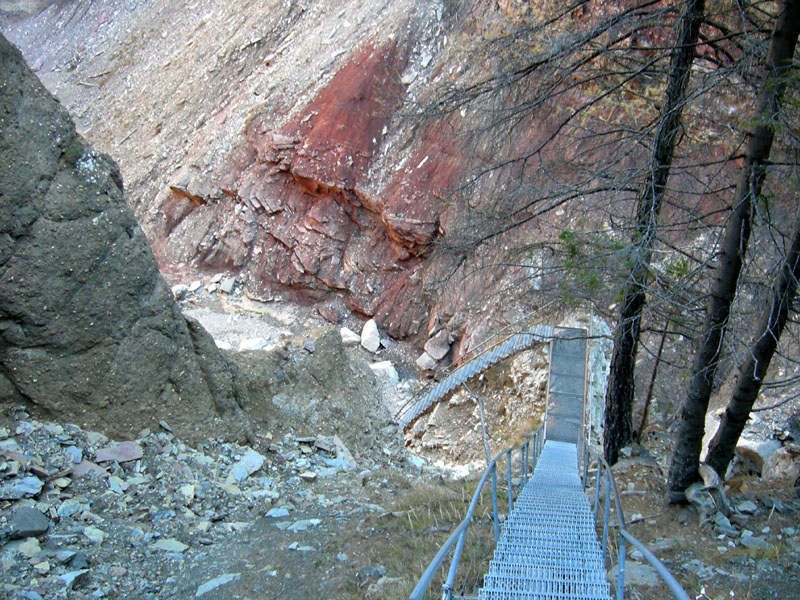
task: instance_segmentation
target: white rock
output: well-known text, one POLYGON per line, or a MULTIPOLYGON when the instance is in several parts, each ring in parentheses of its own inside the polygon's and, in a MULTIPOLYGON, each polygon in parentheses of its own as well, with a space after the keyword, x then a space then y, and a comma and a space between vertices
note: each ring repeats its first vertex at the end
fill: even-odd
POLYGON ((321 519, 309 519, 297 521, 292 524, 288 527, 288 531, 297 532, 307 531, 311 527, 315 527, 321 523, 321 519))
POLYGON ((222 350, 232 350, 233 348, 232 344, 226 341, 222 340, 215 340, 216 347, 222 350))
POLYGON ((88 526, 84 528, 83 532, 86 537, 95 544, 99 545, 103 542, 106 537, 106 533, 103 531, 93 526, 88 526))
POLYGON ((431 370, 436 366, 436 362, 427 352, 423 352, 416 360, 416 364, 420 369, 425 370, 431 370))
POLYGON ((736 505, 736 509, 740 512, 744 514, 752 514, 756 513, 758 509, 757 505, 753 502, 749 500, 746 500, 736 505))
POLYGON ((442 329, 425 343, 424 349, 433 360, 438 361, 442 359, 449 351, 452 338, 446 330, 442 329))
POLYGON ((356 464, 355 460, 352 454, 342 441, 338 436, 339 435, 334 435, 333 441, 336 448, 336 452, 337 458, 348 462, 351 466, 356 464))
POLYGON ((171 288, 172 293, 175 300, 179 301, 186 297, 189 292, 189 286, 182 284, 177 284, 171 288))
POLYGON ((235 286, 236 278, 232 277, 228 277, 221 281, 219 285, 219 290, 226 294, 231 294, 235 286))
POLYGON ((117 494, 122 494, 129 486, 120 478, 116 476, 110 476, 108 479, 108 483, 109 489, 113 492, 117 494))
POLYGON ((196 280, 189 285, 188 290, 189 293, 192 293, 202 288, 203 284, 201 280, 196 280))
POLYGON ((376 323, 374 319, 370 319, 365 324, 362 330, 361 335, 360 342, 362 346, 369 351, 374 353, 377 352, 380 347, 380 334, 376 323))
POLYGON ((239 345, 239 351, 251 351, 262 350, 268 346, 269 344, 267 340, 263 338, 248 338, 242 340, 239 345))
POLYGON ((35 556, 41 552, 40 545, 38 541, 35 537, 28 538, 17 547, 17 552, 29 558, 35 556))
POLYGON ((108 437, 101 433, 93 431, 85 432, 88 444, 91 446, 99 447, 97 446, 105 445, 108 441, 108 437))
POLYGON ((39 574, 44 575, 50 571, 51 567, 50 562, 45 560, 37 563, 32 566, 39 574))
POLYGON ((239 578, 240 577, 240 573, 228 573, 210 580, 199 586, 194 597, 199 597, 219 587, 239 578))
POLYGON ((340 330, 341 339, 344 346, 354 346, 358 345, 361 341, 361 337, 356 333, 346 327, 342 327, 340 330))
POLYGON ((770 457, 766 459, 763 468, 762 477, 765 481, 790 485, 794 483, 800 476, 800 445, 794 444, 789 444, 775 451, 770 457))
POLYGON ((425 463, 423 459, 417 456, 412 454, 408 454, 406 458, 407 462, 413 467, 420 470, 424 467, 425 463))
POLYGON ((317 476, 317 474, 313 471, 305 471, 301 473, 300 472, 299 477, 307 481, 312 481, 316 480, 317 476))
POLYGON ((370 368, 376 376, 394 385, 398 384, 399 378, 397 371, 391 361, 379 361, 381 362, 370 363, 370 368))
POLYGON ((240 460, 232 466, 225 481, 230 484, 235 482, 242 481, 262 467, 266 458, 249 447, 240 460))
POLYGON ((745 471, 753 471, 757 474, 761 475, 766 461, 781 447, 781 443, 776 440, 753 440, 743 437, 737 442, 736 454, 738 459, 745 471))
POLYGON ((187 484, 179 487, 179 493, 182 495, 184 503, 187 506, 191 504, 194 499, 195 495, 195 486, 192 484, 187 484))
POLYGON ((65 588, 69 590, 73 588, 79 580, 84 578, 85 574, 88 573, 88 569, 77 570, 68 572, 58 577, 59 582, 63 584, 65 588))
POLYGON ((161 550, 168 552, 183 553, 189 546, 173 538, 157 540, 152 546, 153 548, 161 550))

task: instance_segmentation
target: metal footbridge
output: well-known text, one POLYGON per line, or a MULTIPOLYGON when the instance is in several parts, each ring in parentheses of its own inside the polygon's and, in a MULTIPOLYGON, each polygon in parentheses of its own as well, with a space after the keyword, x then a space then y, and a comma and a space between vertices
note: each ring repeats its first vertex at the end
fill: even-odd
POLYGON ((547 598, 610 599, 601 547, 597 539, 593 514, 577 469, 576 444, 547 440, 544 445, 533 475, 516 501, 511 515, 506 521, 478 598, 488 600, 547 598))
MULTIPOLYGON (((482 476, 465 517, 433 559, 410 596, 410 600, 422 600, 436 577, 442 582, 441 600, 450 600, 455 597, 485 600, 610 600, 612 591, 606 577, 612 498, 618 537, 616 598, 623 599, 626 549, 629 544, 639 550, 660 576, 675 599, 688 600, 688 596, 660 561, 627 530, 613 475, 605 460, 588 447, 584 420, 586 335, 584 330, 564 329, 552 339, 545 424, 522 446, 507 449, 495 457, 482 476), (456 581, 469 527, 486 485, 491 485, 492 520, 495 548, 481 585, 475 589, 456 581), (590 460, 597 463, 592 504, 586 492, 590 460), (500 509, 501 502, 507 511, 502 527, 500 509), (451 560, 446 573, 440 573, 448 556, 451 560), (602 519, 598 518, 601 501, 604 505, 602 519), (505 470, 505 486, 500 482, 505 470)), ((519 334, 491 358, 486 354, 482 362, 490 364, 514 353, 513 347, 525 348, 530 335, 551 338, 553 330, 540 329, 519 334)), ((435 402, 433 393, 421 397, 408 414, 421 414, 425 402, 435 402)), ((470 369, 468 364, 461 368, 459 377, 471 377, 482 368, 470 369)))
POLYGON ((419 416, 426 411, 436 402, 443 399, 446 395, 495 364, 502 360, 532 347, 538 343, 551 341, 553 333, 553 328, 545 325, 537 325, 519 333, 513 334, 484 353, 460 367, 444 379, 425 391, 422 395, 406 406, 397 414, 397 421, 403 430, 419 416))

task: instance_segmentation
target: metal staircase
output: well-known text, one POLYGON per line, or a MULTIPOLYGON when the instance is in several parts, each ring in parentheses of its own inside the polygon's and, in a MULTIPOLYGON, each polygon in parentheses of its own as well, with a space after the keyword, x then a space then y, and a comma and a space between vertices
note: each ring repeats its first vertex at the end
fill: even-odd
POLYGON ((401 430, 405 428, 434 403, 444 398, 447 394, 496 363, 508 357, 530 348, 537 343, 550 340, 552 333, 552 327, 542 325, 538 325, 523 332, 512 335, 474 359, 460 367, 444 379, 425 391, 422 395, 401 410, 396 417, 400 426, 401 430))
MULTIPOLYGON (((606 553, 610 524, 610 505, 613 497, 619 538, 617 600, 623 600, 626 547, 632 544, 655 569, 676 599, 690 599, 660 561, 628 531, 611 469, 601 456, 591 453, 586 442, 584 419, 586 336, 583 330, 565 329, 552 342, 545 424, 522 446, 505 450, 492 460, 480 480, 464 520, 456 527, 423 574, 410 596, 410 600, 421 600, 448 555, 452 557, 441 595, 442 600, 451 600, 468 529, 485 484, 491 481, 495 551, 477 595, 477 600, 611 600, 610 587, 606 579, 606 553), (498 483, 499 464, 505 458, 508 518, 499 532, 498 483), (590 454, 597 464, 593 507, 585 491, 590 454), (597 537, 600 489, 605 484, 601 543, 597 537), (512 461, 518 453, 519 483, 512 478, 512 461), (514 490, 518 485, 520 494, 515 501, 514 490)), ((495 362, 551 335, 549 327, 511 337, 488 353, 465 365, 441 383, 441 390, 425 394, 399 421, 405 426, 448 391, 495 362)))
POLYGON ((536 599, 610 599, 601 547, 596 537, 594 516, 578 472, 577 447, 574 443, 547 440, 545 443, 533 475, 514 504, 513 512, 506 521, 478 598, 487 600, 536 599))
POLYGON ((545 442, 532 476, 522 490, 504 526, 478 598, 484 600, 506 600, 535 598, 543 600, 568 598, 610 600, 602 550, 597 540, 594 517, 578 469, 578 445, 581 439, 585 391, 586 331, 566 328, 552 341, 546 415, 545 442))

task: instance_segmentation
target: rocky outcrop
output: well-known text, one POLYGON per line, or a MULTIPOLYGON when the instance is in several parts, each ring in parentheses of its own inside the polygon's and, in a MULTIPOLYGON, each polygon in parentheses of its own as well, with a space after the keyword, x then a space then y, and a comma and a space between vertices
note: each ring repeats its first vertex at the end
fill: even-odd
POLYGON ((47 92, 25 64, 19 52, 0 35, 0 307, 0 404, 23 403, 28 410, 70 420, 122 437, 163 422, 188 439, 201 439, 209 433, 244 435, 248 425, 240 406, 246 393, 209 336, 195 323, 187 322, 175 304, 139 225, 123 201, 122 179, 115 163, 107 156, 91 149, 77 134, 67 111, 47 92))
POLYGON ((202 0, 190 8, 146 3, 122 6, 110 0, 100 0, 80 9, 57 3, 4 26, 43 78, 65 101, 89 139, 120 161, 131 196, 127 199, 144 229, 163 272, 183 278, 223 270, 240 275, 248 294, 260 300, 280 296, 319 306, 334 318, 346 310, 374 320, 387 335, 424 343, 431 300, 423 295, 426 266, 447 206, 442 200, 464 169, 464 156, 457 154, 447 126, 410 131, 409 105, 439 71, 435 57, 446 46, 454 9, 446 3, 395 2, 345 3, 335 9, 329 2, 280 3, 271 1, 218 3, 202 0))
MULTIPOLYGON (((484 134, 472 142, 459 133, 464 122, 476 126, 475 115, 456 112, 446 119, 423 120, 411 117, 432 93, 437 81, 457 80, 466 67, 455 54, 463 35, 474 35, 465 13, 484 3, 406 0, 277 2, 272 0, 218 2, 199 0, 190 4, 94 2, 83 5, 56 2, 6 21, 0 8, 0 25, 21 49, 47 86, 61 97, 87 139, 119 161, 129 190, 128 201, 146 234, 163 273, 181 280, 224 271, 239 278, 249 296, 261 300, 280 297, 316 306, 334 324, 353 313, 376 322, 386 336, 413 341, 419 349, 440 330, 437 319, 453 339, 452 350, 439 364, 455 359, 481 341, 497 321, 516 320, 521 294, 513 291, 500 300, 498 293, 513 287, 504 268, 485 269, 485 262, 497 262, 495 248, 475 268, 454 274, 451 259, 433 256, 435 247, 460 247, 464 217, 463 176, 493 153, 484 134)), ((494 198, 495 189, 469 191, 477 197, 494 198)))
POLYGON ((371 171, 380 154, 392 117, 405 100, 405 87, 399 77, 407 66, 410 43, 389 42, 379 47, 370 43, 358 50, 296 117, 276 128, 275 115, 257 110, 251 117, 229 169, 215 185, 222 191, 214 197, 215 186, 205 186, 203 174, 184 168, 158 195, 163 230, 157 235, 156 252, 163 264, 191 263, 203 269, 231 269, 244 273, 250 293, 263 299, 285 291, 300 302, 315 302, 338 294, 351 311, 376 319, 392 337, 414 338, 422 332, 429 308, 420 300, 423 260, 438 232, 441 205, 430 197, 431 189, 449 186, 457 169, 440 149, 423 144, 412 161, 417 168, 399 170, 380 194, 370 191, 371 171))

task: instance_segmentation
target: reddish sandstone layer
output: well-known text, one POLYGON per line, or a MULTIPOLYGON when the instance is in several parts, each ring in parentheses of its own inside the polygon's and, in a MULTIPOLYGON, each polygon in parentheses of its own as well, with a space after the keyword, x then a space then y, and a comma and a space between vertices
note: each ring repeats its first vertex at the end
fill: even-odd
POLYGON ((368 45, 356 53, 294 120, 275 129, 273 114, 256 114, 249 120, 241 146, 237 149, 215 197, 204 197, 203 190, 192 186, 196 174, 182 173, 186 183, 173 184, 159 206, 164 229, 156 248, 165 264, 193 263, 206 270, 225 269, 242 272, 250 292, 265 298, 285 291, 298 301, 319 302, 333 295, 341 298, 352 311, 375 318, 386 332, 396 338, 424 339, 428 312, 421 295, 423 261, 439 231, 442 191, 452 184, 459 170, 459 160, 446 150, 450 144, 434 129, 419 137, 408 168, 397 170, 377 197, 365 191, 392 117, 405 101, 405 87, 399 79, 408 59, 408 48, 391 41, 381 46, 368 45))

